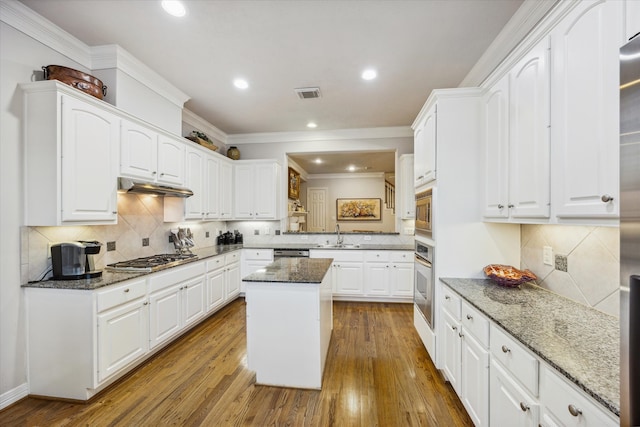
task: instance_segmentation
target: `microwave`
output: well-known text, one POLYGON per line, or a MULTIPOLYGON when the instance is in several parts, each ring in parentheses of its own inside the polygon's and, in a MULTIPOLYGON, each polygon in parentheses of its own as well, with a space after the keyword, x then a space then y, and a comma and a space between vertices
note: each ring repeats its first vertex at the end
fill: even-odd
POLYGON ((415 216, 415 231, 416 233, 432 239, 432 216, 433 210, 432 189, 429 189, 415 194, 415 199, 416 203, 415 216))

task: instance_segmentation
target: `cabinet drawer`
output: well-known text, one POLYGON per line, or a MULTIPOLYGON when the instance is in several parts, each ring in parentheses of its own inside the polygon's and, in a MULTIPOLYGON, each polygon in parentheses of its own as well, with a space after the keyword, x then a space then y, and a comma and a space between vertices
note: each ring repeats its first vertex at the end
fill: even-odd
POLYGON ((460 320, 461 306, 461 300, 459 296, 446 286, 441 286, 442 290, 441 301, 442 307, 448 311, 450 315, 454 317, 456 320, 460 320))
POLYGON ((150 292, 154 292, 200 275, 204 275, 206 263, 202 261, 188 264, 187 266, 175 267, 153 276, 149 280, 149 284, 150 292))
MULTIPOLYGON (((248 260, 271 260, 273 257, 273 249, 244 249, 244 258, 248 260)), ((237 258, 238 252, 233 252, 225 255, 225 256, 229 256, 236 255, 237 258)))
POLYGON ((601 426, 614 426, 618 425, 619 421, 608 414, 591 401, 581 392, 576 389, 564 379, 544 365, 541 369, 540 380, 540 399, 543 406, 543 413, 547 416, 567 427, 574 426, 590 427, 601 426))
POLYGON ((490 332, 490 348, 492 356, 503 364, 509 372, 525 386, 534 396, 538 396, 538 377, 539 361, 511 337, 498 327, 492 324, 490 332))
MULTIPOLYGON (((228 265, 239 261, 240 259, 240 254, 239 250, 234 252, 230 253, 224 255, 225 261, 225 265, 228 265)), ((265 255, 260 255, 264 257, 265 258, 251 258, 254 259, 264 259, 271 260, 272 258, 272 252, 271 250, 267 250, 265 255)))
POLYGON ((97 300, 97 312, 101 312, 124 303, 137 299, 146 295, 146 279, 141 279, 126 282, 121 284, 115 285, 104 290, 98 291, 96 296, 97 300))
POLYGON ((484 315, 465 301, 462 301, 461 310, 461 321, 465 330, 473 335, 484 348, 488 348, 489 344, 489 321, 484 315))
POLYGON ((365 261, 369 261, 388 262, 390 259, 390 255, 389 251, 364 251, 364 257, 365 261))
POLYGON ((410 251, 390 251, 390 260, 393 262, 404 262, 413 263, 414 261, 414 253, 410 251))
POLYGON ((224 267, 225 263, 225 256, 217 256, 206 261, 206 268, 207 272, 211 272, 223 267, 224 267))

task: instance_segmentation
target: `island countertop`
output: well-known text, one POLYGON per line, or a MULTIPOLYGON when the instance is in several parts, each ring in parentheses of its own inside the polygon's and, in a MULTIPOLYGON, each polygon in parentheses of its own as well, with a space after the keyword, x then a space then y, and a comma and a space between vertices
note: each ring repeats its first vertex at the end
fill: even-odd
POLYGON ((517 288, 507 288, 499 286, 487 279, 471 279, 441 278, 442 281, 465 300, 478 309, 543 360, 618 416, 620 411, 619 368, 619 322, 616 318, 563 297, 532 284, 526 283, 517 288))
POLYGON ((320 284, 324 277, 329 270, 333 261, 333 258, 301 258, 293 257, 291 258, 282 258, 241 279, 246 282, 264 282, 287 283, 306 283, 310 284, 315 283, 320 284))

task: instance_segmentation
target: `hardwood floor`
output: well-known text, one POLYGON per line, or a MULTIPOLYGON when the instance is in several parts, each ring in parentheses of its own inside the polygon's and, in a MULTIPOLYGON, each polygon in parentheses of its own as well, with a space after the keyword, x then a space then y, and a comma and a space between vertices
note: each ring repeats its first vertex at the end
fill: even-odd
POLYGON ((245 304, 242 298, 227 306, 167 348, 132 374, 87 404, 78 404, 27 398, 0 412, 0 426, 201 426, 469 426, 473 425, 452 388, 444 382, 430 360, 413 327, 413 306, 409 304, 334 302, 334 328, 321 391, 278 388, 254 385, 255 375, 246 368, 245 304))

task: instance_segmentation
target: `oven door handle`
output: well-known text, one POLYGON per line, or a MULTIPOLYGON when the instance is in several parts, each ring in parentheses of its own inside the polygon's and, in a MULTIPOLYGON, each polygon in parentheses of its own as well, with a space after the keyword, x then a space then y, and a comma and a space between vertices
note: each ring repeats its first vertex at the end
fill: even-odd
POLYGON ((426 260, 420 256, 416 254, 415 255, 415 262, 419 263, 419 264, 429 268, 432 268, 432 263, 426 260))

